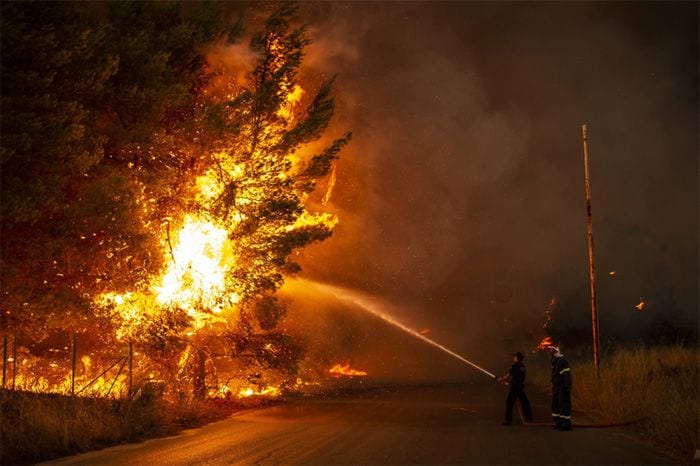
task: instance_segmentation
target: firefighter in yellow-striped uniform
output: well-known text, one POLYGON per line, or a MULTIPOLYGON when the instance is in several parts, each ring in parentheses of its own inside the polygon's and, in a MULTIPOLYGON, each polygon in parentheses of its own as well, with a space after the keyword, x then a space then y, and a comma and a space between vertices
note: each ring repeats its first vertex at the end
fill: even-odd
POLYGON ((551 405, 554 424, 554 429, 564 431, 568 431, 572 430, 571 419, 571 400, 572 378, 570 365, 563 355, 558 347, 549 345, 548 349, 552 357, 551 364, 552 370, 551 374, 552 392, 552 401, 551 405))

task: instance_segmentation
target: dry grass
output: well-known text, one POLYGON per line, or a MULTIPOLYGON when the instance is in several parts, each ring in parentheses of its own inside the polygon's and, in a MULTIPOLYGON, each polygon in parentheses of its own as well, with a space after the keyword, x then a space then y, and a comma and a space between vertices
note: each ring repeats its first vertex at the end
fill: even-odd
POLYGON ((132 402, 89 398, 74 398, 62 395, 9 392, 1 394, 0 408, 1 418, 0 433, 3 447, 0 456, 0 464, 16 464, 29 463, 99 448, 128 441, 133 441, 167 432, 170 424, 166 410, 160 409, 156 400, 144 398, 132 402))
MULTIPOLYGON (((650 443, 683 460, 691 460, 700 443, 700 351, 696 348, 689 348, 678 345, 669 347, 646 348, 641 347, 618 351, 605 357, 601 364, 600 378, 596 376, 592 362, 581 363, 571 360, 574 384, 573 395, 574 410, 583 412, 594 421, 601 423, 612 423, 631 420, 641 420, 630 427, 650 443)), ((544 377, 535 382, 540 386, 546 386, 548 382, 544 377)))
POLYGON ((0 395, 0 444, 0 464, 28 464, 117 444, 131 442, 174 433, 183 428, 199 426, 207 422, 222 418, 238 408, 236 404, 217 402, 206 402, 175 405, 147 396, 142 396, 134 401, 93 398, 71 397, 62 395, 7 391, 0 395))

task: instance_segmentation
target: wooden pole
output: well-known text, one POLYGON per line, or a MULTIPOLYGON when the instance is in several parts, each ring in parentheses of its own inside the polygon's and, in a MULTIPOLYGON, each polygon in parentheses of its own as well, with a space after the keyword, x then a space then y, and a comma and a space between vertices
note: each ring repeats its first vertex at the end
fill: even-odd
POLYGON ((76 366, 77 344, 77 335, 74 331, 72 342, 72 348, 71 371, 71 395, 73 396, 75 393, 75 378, 76 366))
POLYGON ((129 400, 132 396, 133 380, 133 342, 129 341, 129 371, 128 390, 128 394, 129 400))
POLYGON ((2 390, 6 389, 5 388, 6 382, 6 372, 7 350, 7 337, 5 334, 3 337, 3 353, 2 374, 2 390))
POLYGON ((592 325, 593 351, 594 365, 597 373, 599 373, 600 359, 599 328, 597 305, 597 298, 595 276, 593 228, 592 219, 591 196, 588 146, 587 133, 587 127, 584 123, 582 126, 582 134, 584 158, 585 185, 587 220, 588 253, 589 261, 590 296, 592 325))

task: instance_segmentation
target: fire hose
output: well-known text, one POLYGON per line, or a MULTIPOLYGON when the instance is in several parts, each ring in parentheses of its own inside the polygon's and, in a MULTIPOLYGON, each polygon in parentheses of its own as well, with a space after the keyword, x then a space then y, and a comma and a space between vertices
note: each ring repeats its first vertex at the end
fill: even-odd
MULTIPOLYGON (((381 310, 374 301, 352 290, 344 288, 316 282, 313 282, 315 286, 330 293, 340 300, 348 301, 373 314, 377 317, 413 336, 463 362, 475 369, 486 375, 493 380, 499 380, 497 376, 489 371, 446 347, 398 321, 393 317, 381 310)), ((615 427, 629 425, 642 420, 638 420, 607 424, 574 424, 573 427, 582 428, 600 428, 615 427)), ((531 423, 525 422, 520 405, 518 402, 518 411, 522 421, 523 425, 535 427, 540 426, 551 426, 551 423, 531 423)))

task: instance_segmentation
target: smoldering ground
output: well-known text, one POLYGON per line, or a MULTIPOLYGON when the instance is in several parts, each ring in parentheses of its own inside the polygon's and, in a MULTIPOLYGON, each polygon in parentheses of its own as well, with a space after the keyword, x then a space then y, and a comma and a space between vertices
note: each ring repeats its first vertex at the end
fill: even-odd
POLYGON ((315 42, 309 49, 305 72, 328 77, 337 73, 338 112, 331 131, 353 130, 354 139, 338 164, 338 181, 329 207, 341 217, 332 238, 302 253, 303 276, 373 292, 409 312, 410 320, 428 328, 456 350, 475 355, 528 347, 541 335, 545 307, 553 295, 559 300, 552 327, 570 347, 589 339, 588 277, 580 125, 588 123, 602 340, 660 342, 662 325, 685 335, 697 335, 698 284, 698 5, 693 3, 588 4, 356 2, 336 3, 304 3, 302 9, 315 42), (642 299, 648 304, 641 313, 634 307, 642 299))

